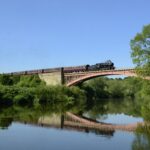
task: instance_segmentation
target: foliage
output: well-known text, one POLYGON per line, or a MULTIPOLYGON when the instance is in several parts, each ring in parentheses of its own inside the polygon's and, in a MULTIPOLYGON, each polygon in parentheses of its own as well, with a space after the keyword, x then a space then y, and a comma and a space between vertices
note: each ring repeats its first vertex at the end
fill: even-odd
POLYGON ((137 33, 137 35, 133 38, 135 39, 132 39, 130 43, 132 51, 131 56, 133 60, 133 64, 134 62, 137 66, 137 72, 141 75, 146 76, 150 75, 150 25, 146 25, 148 26, 144 26, 142 31, 141 33, 137 33))
POLYGON ((64 104, 68 107, 72 107, 74 105, 82 105, 85 101, 86 97, 84 91, 80 90, 78 87, 74 87, 68 88, 64 86, 46 86, 44 82, 39 79, 38 75, 20 76, 4 75, 0 75, 0 104, 3 105, 7 105, 9 106, 14 104, 24 106, 29 105, 27 106, 42 104, 54 104, 62 102, 66 102, 62 104, 64 104))
POLYGON ((39 101, 40 104, 52 104, 60 102, 64 102, 65 101, 67 106, 78 104, 83 102, 83 104, 86 98, 83 91, 82 92, 79 88, 75 87, 68 88, 64 86, 49 86, 47 87, 42 87, 38 89, 38 93, 39 101))
POLYGON ((124 85, 122 83, 123 81, 119 79, 120 80, 115 79, 117 80, 111 79, 107 81, 107 92, 109 93, 109 97, 118 98, 124 97, 124 85))
POLYGON ((0 76, 0 84, 2 85, 6 85, 13 86, 15 85, 23 87, 34 87, 42 85, 45 85, 45 83, 43 80, 42 82, 38 75, 30 75, 26 76, 22 75, 23 76, 17 75, 9 75, 3 74, 1 75, 0 76))
POLYGON ((147 95, 150 96, 150 81, 144 81, 143 84, 142 91, 141 91, 143 95, 147 95))
POLYGON ((99 77, 101 78, 94 79, 84 83, 83 84, 81 87, 83 89, 84 89, 87 96, 87 98, 93 99, 106 98, 120 98, 129 97, 133 98, 137 96, 141 96, 141 97, 146 95, 150 95, 149 88, 150 90, 150 82, 146 80, 143 80, 139 78, 133 77, 127 77, 123 79, 117 79, 105 78, 99 77))
POLYGON ((24 92, 20 93, 14 97, 14 103, 18 105, 24 106, 27 105, 32 106, 34 103, 34 94, 30 93, 30 91, 28 90, 26 91, 22 91, 24 92))
POLYGON ((3 85, 13 85, 13 80, 12 76, 8 75, 0 75, 0 83, 3 85))
POLYGON ((13 120, 12 117, 8 117, 6 118, 0 118, 0 128, 5 129, 9 127, 7 126, 10 126, 13 120))
POLYGON ((136 134, 135 138, 136 137, 134 141, 133 140, 132 149, 135 150, 149 150, 150 148, 150 125, 148 121, 143 127, 143 125, 139 125, 136 131, 135 136, 136 134))
POLYGON ((86 91, 87 97, 89 97, 91 99, 104 98, 108 97, 108 93, 105 89, 107 88, 106 79, 107 78, 96 78, 98 79, 93 79, 87 82, 83 83, 84 84, 80 87, 82 88, 86 91))
POLYGON ((38 75, 30 75, 28 76, 22 76, 21 75, 20 80, 17 84, 17 86, 26 87, 31 87, 44 86, 45 84, 43 80, 42 82, 38 75))
POLYGON ((0 86, 0 104, 3 105, 12 105, 13 103, 13 97, 18 93, 16 88, 11 88, 7 86, 0 86))

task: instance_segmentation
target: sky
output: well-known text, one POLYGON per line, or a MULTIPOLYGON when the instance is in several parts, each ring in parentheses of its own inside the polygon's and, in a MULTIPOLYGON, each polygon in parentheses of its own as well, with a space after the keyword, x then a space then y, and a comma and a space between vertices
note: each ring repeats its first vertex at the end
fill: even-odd
POLYGON ((134 67, 131 57, 130 41, 137 33, 142 31, 143 26, 150 23, 150 0, 0 0, 0 73, 35 69, 82 65, 87 64, 93 64, 106 61, 107 60, 112 60, 117 68, 127 68, 134 67))

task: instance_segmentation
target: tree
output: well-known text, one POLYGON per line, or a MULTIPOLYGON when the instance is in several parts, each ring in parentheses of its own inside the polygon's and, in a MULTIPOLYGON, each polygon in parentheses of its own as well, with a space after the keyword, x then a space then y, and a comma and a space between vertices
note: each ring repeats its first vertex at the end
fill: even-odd
POLYGON ((132 60, 133 58, 133 63, 137 65, 137 72, 141 74, 139 75, 146 76, 150 75, 150 24, 148 25, 143 27, 143 29, 141 33, 137 33, 135 37, 131 40, 130 45, 132 50, 131 54, 132 60))
POLYGON ((0 84, 5 85, 13 85, 13 81, 11 76, 9 75, 7 75, 3 74, 5 75, 0 75, 0 84))

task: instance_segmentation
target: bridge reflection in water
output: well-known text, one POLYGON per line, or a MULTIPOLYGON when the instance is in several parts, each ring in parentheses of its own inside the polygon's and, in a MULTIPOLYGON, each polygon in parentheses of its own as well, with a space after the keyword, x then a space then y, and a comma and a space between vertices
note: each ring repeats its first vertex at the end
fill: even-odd
POLYGON ((89 125, 88 123, 90 120, 82 118, 83 117, 78 116, 73 114, 69 112, 67 112, 67 113, 59 115, 57 114, 53 114, 49 116, 42 116, 39 118, 37 123, 29 122, 23 122, 26 124, 37 126, 49 128, 63 129, 73 131, 89 133, 93 133, 95 134, 104 136, 109 137, 113 136, 113 135, 115 131, 114 129, 108 129, 99 128, 89 125), (76 118, 74 117, 76 116, 76 118))
MULTIPOLYGON (((61 129, 71 130, 76 131, 89 133, 90 132, 100 135, 107 136, 105 137, 110 137, 114 135, 115 130, 119 130, 126 131, 130 132, 135 131, 138 125, 142 125, 145 123, 138 123, 122 125, 113 124, 98 122, 95 120, 91 120, 93 119, 86 118, 82 116, 79 116, 69 112, 64 113, 66 114, 62 114, 64 115, 53 114, 49 116, 43 116, 39 117, 38 121, 36 123, 30 122, 23 122, 26 124, 43 127, 47 127, 61 129)), ((19 122, 21 121, 16 121, 19 122)))

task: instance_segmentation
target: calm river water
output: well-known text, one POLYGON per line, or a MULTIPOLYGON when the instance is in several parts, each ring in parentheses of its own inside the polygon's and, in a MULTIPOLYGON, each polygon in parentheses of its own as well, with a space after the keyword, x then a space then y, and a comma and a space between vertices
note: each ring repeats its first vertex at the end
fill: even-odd
POLYGON ((99 103, 95 105, 90 109, 77 112, 77 108, 73 108, 72 113, 71 110, 66 110, 76 116, 70 117, 72 116, 67 116, 65 110, 62 109, 62 107, 55 109, 48 109, 44 110, 43 108, 23 108, 17 107, 1 109, 0 112, 0 150, 57 150, 95 150, 112 150, 110 149, 119 150, 135 150, 139 149, 146 150, 150 149, 150 135, 143 133, 139 133, 130 131, 112 130, 105 130, 89 126, 87 122, 86 126, 84 123, 85 120, 94 122, 98 123, 100 122, 114 124, 121 124, 119 125, 134 123, 143 121, 143 119, 135 109, 126 106, 130 106, 129 102, 123 101, 122 104, 117 104, 116 108, 114 108, 115 103, 110 101, 102 105, 99 103))

